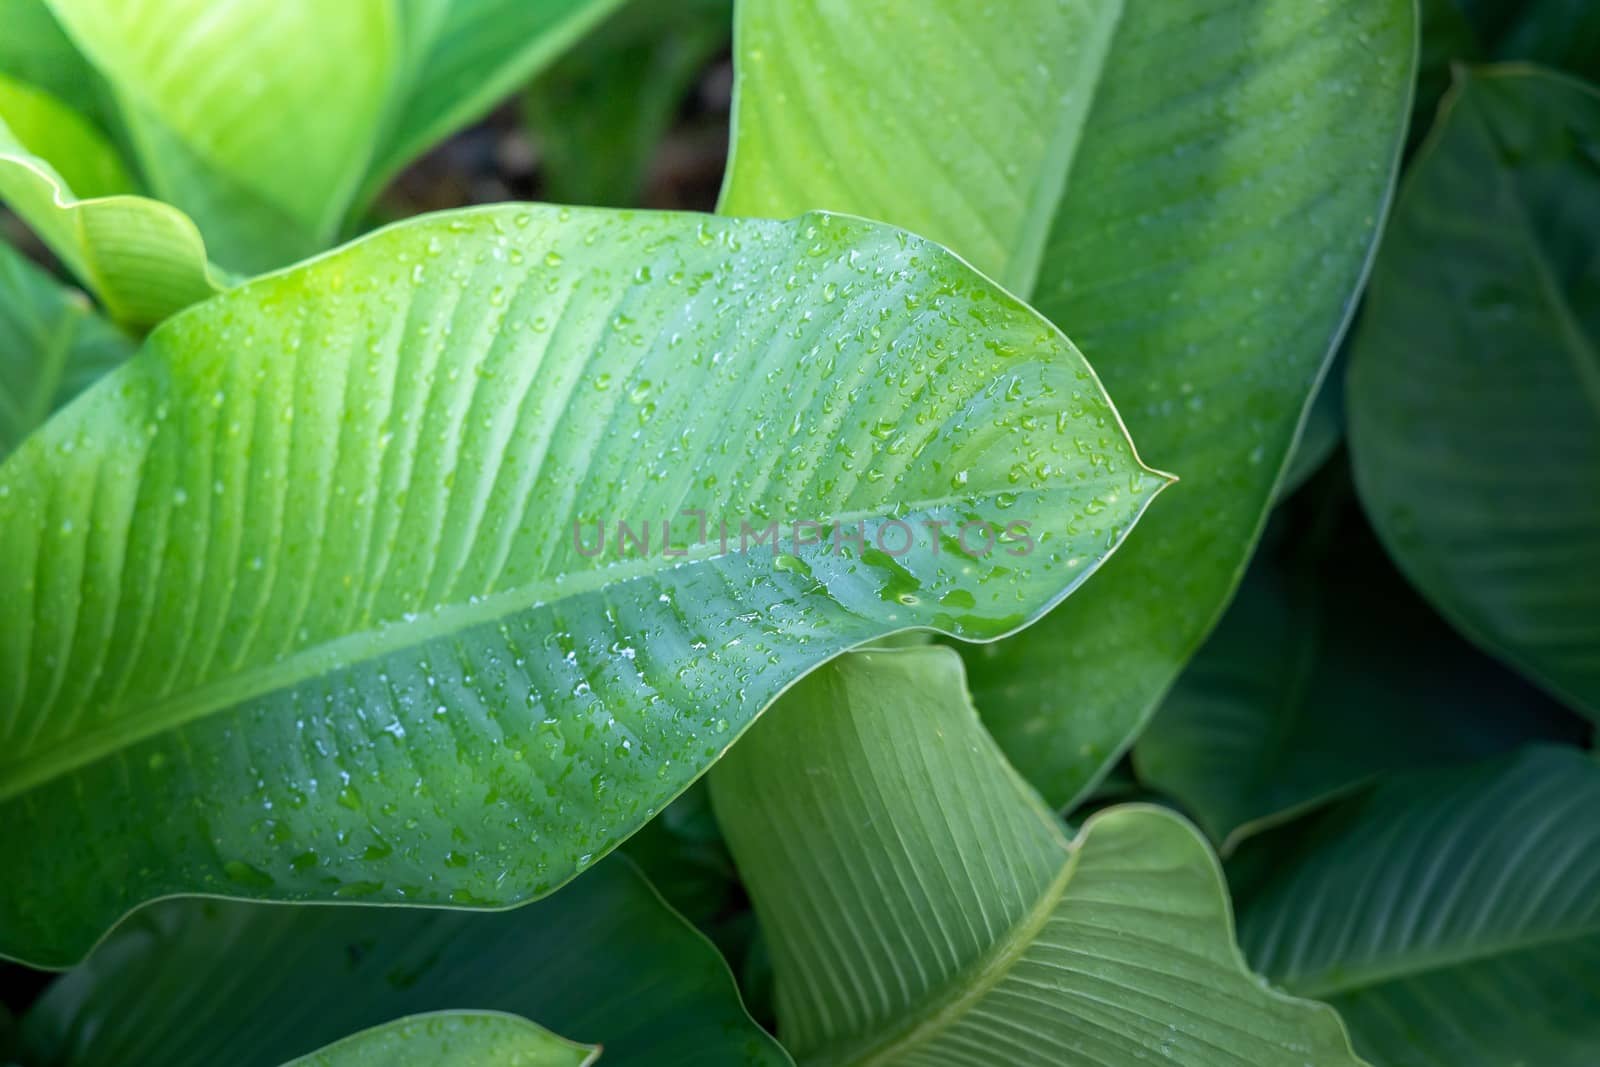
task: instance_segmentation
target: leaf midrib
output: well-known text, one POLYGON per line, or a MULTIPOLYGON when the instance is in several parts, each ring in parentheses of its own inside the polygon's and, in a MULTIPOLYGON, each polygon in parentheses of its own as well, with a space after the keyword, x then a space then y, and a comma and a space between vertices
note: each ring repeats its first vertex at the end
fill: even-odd
MULTIPOLYGON (((469 601, 441 606, 411 619, 393 620, 309 647, 284 658, 228 676, 152 704, 146 715, 123 714, 99 729, 76 734, 52 748, 15 754, 0 766, 0 803, 131 745, 250 700, 323 675, 424 644, 428 641, 516 614, 693 565, 708 564, 740 552, 723 552, 710 543, 688 548, 684 556, 648 558, 570 574, 563 573, 469 601)), ((919 512, 957 504, 973 505, 1013 493, 999 491, 943 496, 904 503, 905 507, 919 512)), ((817 518, 823 525, 850 524, 881 516, 888 505, 817 518)), ((1057 487, 1040 491, 1044 497, 1077 492, 1080 488, 1057 487)))

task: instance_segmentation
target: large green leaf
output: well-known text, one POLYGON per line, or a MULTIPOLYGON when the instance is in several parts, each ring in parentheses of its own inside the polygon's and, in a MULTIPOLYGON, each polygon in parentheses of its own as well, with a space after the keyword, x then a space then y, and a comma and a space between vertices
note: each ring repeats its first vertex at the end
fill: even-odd
POLYGON ((517 1016, 478 1012, 451 1011, 400 1019, 345 1038, 324 1049, 296 1060, 286 1067, 524 1067, 584 1067, 599 1058, 599 1048, 572 1044, 517 1016))
POLYGON ((133 353, 133 343, 92 310, 82 295, 59 284, 7 245, 0 243, 0 460, 6 456, 52 412, 133 353))
POLYGON ((587 1043, 604 1044, 606 1064, 678 1067, 718 1064, 782 1067, 789 1057, 744 1014, 729 971, 709 944, 666 906, 628 861, 615 857, 598 865, 573 887, 536 904, 492 914, 442 909, 283 906, 186 899, 164 901, 139 910, 80 966, 50 986, 23 1021, 24 1060, 68 1067, 271 1067, 350 1033, 402 1015, 470 1006, 525 1016, 587 1043))
POLYGON ((406 56, 390 102, 387 121, 366 180, 364 199, 379 190, 410 158, 483 113, 515 89, 623 2, 614 0, 395 0, 406 56))
POLYGON ((1316 483, 1310 515, 1291 523, 1281 511, 1228 613, 1177 682, 1132 752, 1142 782, 1177 799, 1227 852, 1246 835, 1387 773, 1465 762, 1511 750, 1537 739, 1578 740, 1580 722, 1550 699, 1465 643, 1411 592, 1387 562, 1355 506, 1343 471, 1330 489, 1316 483))
POLYGON ((1510 762, 1395 781, 1338 811, 1271 857, 1274 877, 1241 906, 1241 940, 1254 963, 1293 991, 1327 1000, 1340 1009, 1362 1053, 1383 1067, 1507 1067, 1592 1067, 1600 1056, 1600 820, 1600 766, 1575 749, 1537 748, 1510 762))
POLYGON ((1025 0, 989 16, 958 0, 810 0, 744 4, 737 19, 737 125, 723 211, 783 215, 816 206, 882 218, 942 241, 1026 298, 1083 344, 1144 449, 1184 478, 1086 594, 1020 638, 975 652, 967 659, 980 708, 1018 768, 1058 803, 1079 794, 1129 741, 1222 610, 1243 568, 1327 357, 1344 327, 1382 217, 1409 109, 1416 36, 1413 0, 1200 0, 1183 4, 1140 0, 1025 0))
MULTIPOLYGON (((223 282, 208 265, 204 243, 192 220, 170 205, 138 196, 123 195, 81 200, 53 166, 23 145, 0 112, 0 200, 17 213, 120 322, 136 327, 149 326, 221 289, 223 282)), ((51 115, 38 116, 49 129, 51 115)))
POLYGON ((1559 76, 1510 69, 1465 75, 1436 132, 1412 169, 1381 257, 1353 356, 1349 384, 1351 446, 1362 501, 1394 559, 1430 601, 1466 635, 1589 714, 1600 717, 1600 585, 1591 580, 1600 570, 1600 222, 1600 93, 1559 76))
POLYGON ((1357 1066, 1336 1016, 1325 1008, 1280 996, 1248 973, 1232 940, 1228 903, 1217 863, 1193 828, 1158 808, 1122 807, 1098 813, 1070 845, 1059 822, 1005 762, 966 699, 961 661, 953 649, 927 648, 851 654, 802 681, 710 773, 713 801, 772 948, 781 1036, 802 1064, 1094 1064, 1110 1067, 1149 1063, 1246 1067, 1357 1066))
POLYGON ((542 196, 557 202, 625 207, 638 204, 651 162, 669 125, 676 119, 684 99, 709 60, 727 45, 732 23, 733 0, 687 0, 670 6, 635 0, 543 74, 530 87, 525 99, 526 116, 539 145, 542 196))
POLYGON ((151 190, 195 219, 218 261, 231 269, 250 273, 284 264, 327 246, 335 236, 370 161, 401 56, 401 31, 393 0, 239 0, 221 5, 209 0, 49 0, 63 26, 116 90, 151 190))
POLYGON ((851 646, 908 627, 991 640, 1030 622, 1091 574, 1166 481, 1142 466, 1087 365, 1057 329, 940 248, 888 227, 818 214, 783 223, 511 205, 414 220, 299 267, 237 287, 161 325, 141 354, 34 434, 0 470, 0 598, 14 613, 0 640, 0 843, 14 870, 0 906, 0 950, 49 964, 71 961, 129 905, 171 892, 200 891, 270 898, 507 904, 556 887, 603 854, 686 786, 797 676, 851 646), (649 537, 654 551, 618 543, 619 522, 649 537), (775 525, 782 546, 740 541, 775 525))

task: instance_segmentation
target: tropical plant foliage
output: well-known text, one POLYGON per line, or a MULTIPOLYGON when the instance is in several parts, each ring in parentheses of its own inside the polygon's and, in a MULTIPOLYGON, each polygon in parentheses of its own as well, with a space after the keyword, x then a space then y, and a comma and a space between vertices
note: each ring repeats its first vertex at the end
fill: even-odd
POLYGON ((0 854, 0 1063, 30 1067, 589 1064, 1593 1067, 1600 1057, 1600 398, 1600 89, 1600 7, 1572 0, 685 0, 0 0, 0 854))

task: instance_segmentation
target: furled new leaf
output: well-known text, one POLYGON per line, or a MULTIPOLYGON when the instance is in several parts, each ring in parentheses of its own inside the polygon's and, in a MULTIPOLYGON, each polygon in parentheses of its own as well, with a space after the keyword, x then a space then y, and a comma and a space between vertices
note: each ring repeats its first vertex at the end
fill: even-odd
POLYGON ((1535 748, 1510 762, 1396 780, 1341 808, 1270 856, 1274 876, 1241 905, 1241 941, 1255 965, 1294 992, 1327 1000, 1341 1011, 1362 1054, 1385 1067, 1504 1067, 1508 1064, 1589 1067, 1600 1057, 1600 820, 1600 766, 1576 749, 1535 748))
POLYGON ((293 1061, 284 1067, 488 1067, 502 1064, 511 1067, 584 1067, 599 1058, 599 1048, 571 1043, 519 1017, 498 1013, 449 1011, 400 1019, 345 1038, 324 1049, 293 1061))
POLYGON ((944 242, 1024 297, 1083 343, 1144 448, 1184 478, 1086 594, 1024 635, 967 656, 979 707, 1018 768, 1058 803, 1078 795, 1130 740, 1227 603, 1270 504, 1310 397, 1353 304, 1382 217, 1408 115, 1417 35, 1412 0, 1204 0, 1182 3, 1032 0, 988 9, 957 0, 801 0, 742 5, 737 22, 737 121, 723 211, 783 216, 815 206, 881 218, 944 242))
POLYGON ((1466 74, 1409 177, 1374 277, 1368 309, 1354 349, 1349 384, 1351 448, 1362 501, 1391 554, 1424 595, 1465 634, 1589 715, 1600 717, 1600 582, 1600 409, 1600 103, 1600 93, 1566 78, 1527 70, 1504 69, 1466 74))
POLYGON ((152 193, 195 218, 216 260, 231 270, 252 273, 286 264, 327 247, 335 238, 369 164, 400 59, 401 33, 394 0, 242 0, 220 5, 209 0, 49 0, 62 25, 113 86, 152 193))
POLYGON ((781 1037, 802 1064, 1094 1064, 1112 1067, 1149 1063, 1243 1067, 1357 1066, 1337 1017, 1322 1006, 1283 997, 1246 971, 1233 940, 1228 902, 1217 863, 1193 828, 1159 808, 1112 808, 1093 816, 1071 844, 1054 816, 1006 763, 966 699, 960 658, 948 648, 852 653, 801 681, 710 773, 712 798, 772 949, 781 1037))
POLYGON ((1057 329, 937 246, 881 225, 817 214, 784 223, 506 205, 416 220, 223 294, 160 326, 141 354, 36 432, 0 469, 0 597, 13 615, 0 634, 0 843, 11 865, 0 909, 0 950, 43 963, 70 962, 133 903, 174 892, 490 905, 519 901, 561 885, 689 785, 790 682, 844 649, 907 627, 991 640, 1028 623, 1078 585, 1113 549, 1165 480, 1143 467, 1087 365, 1057 329))
POLYGON ((607 1064, 646 1067, 698 1067, 703 1064, 785 1067, 790 1059, 744 1012, 729 972, 710 944, 667 907, 629 862, 617 857, 599 864, 572 888, 532 905, 492 914, 446 909, 307 907, 189 899, 163 901, 134 913, 82 965, 50 986, 23 1021, 23 1060, 72 1067, 270 1067, 351 1033, 400 1016, 469 1005, 529 1018, 588 1043, 604 1044, 607 1064))
POLYGON ((1331 490, 1320 483, 1307 492, 1324 492, 1309 518, 1292 524, 1279 512, 1276 544, 1264 545, 1222 622, 1184 672, 1132 752, 1141 781, 1179 801, 1227 852, 1248 834, 1390 773, 1464 762, 1506 752, 1535 739, 1579 740, 1581 722, 1539 691, 1467 644, 1409 590, 1366 529, 1343 474, 1331 490))
POLYGON ((7 245, 0 243, 0 461, 53 412, 131 354, 135 346, 130 340, 99 316, 79 292, 64 287, 7 245))
MULTIPOLYGON (((29 110, 25 131, 49 133, 49 148, 77 147, 96 136, 86 127, 72 128, 63 108, 41 93, 0 97, 0 201, 17 213, 119 321, 134 327, 149 326, 220 290, 223 284, 207 263, 205 245, 192 220, 170 205, 138 196, 122 195, 81 199, 52 164, 26 146, 8 124, 7 112, 25 100, 29 110)), ((111 180, 99 166, 87 171, 111 180)), ((85 171, 85 160, 77 159, 73 166, 85 171)))

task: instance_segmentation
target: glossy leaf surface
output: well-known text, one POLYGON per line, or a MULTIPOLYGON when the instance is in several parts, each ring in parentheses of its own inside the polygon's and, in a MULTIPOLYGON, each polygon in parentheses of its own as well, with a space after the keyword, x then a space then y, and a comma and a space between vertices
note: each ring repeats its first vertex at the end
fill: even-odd
POLYGON ((515 1067, 584 1067, 597 1059, 600 1050, 568 1042, 523 1019, 508 1015, 451 1011, 396 1020, 342 1040, 322 1050, 295 1060, 285 1067, 515 1067))
POLYGON ((1165 480, 1143 468, 1088 367, 1058 330, 938 247, 885 226, 816 214, 784 223, 506 205, 417 220, 221 295, 158 328, 140 355, 50 422, 0 468, 0 597, 21 620, 0 633, 0 841, 15 869, 0 910, 0 949, 41 963, 71 962, 128 906, 166 893, 199 891, 270 898, 504 905, 553 889, 607 851, 691 782, 797 676, 851 646, 904 628, 927 627, 972 640, 994 639, 1029 622, 1080 583, 1117 544, 1165 480), (618 540, 619 522, 654 549, 618 540))
POLYGON ((357 1031, 402 1016, 463 1006, 522 1015, 590 1044, 604 1044, 606 1062, 654 1067, 691 1067, 707 1063, 783 1067, 789 1058, 745 1015, 727 968, 707 942, 667 907, 628 861, 615 857, 598 865, 573 887, 535 904, 494 914, 441 909, 280 906, 185 898, 160 902, 136 913, 85 961, 51 987, 23 1021, 23 1059, 72 1067, 202 1067, 225 1062, 241 1067, 271 1067, 357 1031))
POLYGON ((1153 1062, 1250 1067, 1357 1064, 1335 1014, 1324 1007, 1278 995, 1248 973, 1232 940, 1230 911, 1217 863, 1193 828, 1159 808, 1121 807, 1093 815, 1074 841, 1001 756, 966 698, 960 659, 952 649, 929 648, 850 654, 801 681, 710 773, 713 801, 772 949, 781 1037, 802 1064, 951 1065, 1090 1063, 1113 1067, 1153 1062))
POLYGON ((1364 1056, 1386 1067, 1502 1067, 1513 1062, 1553 1067, 1586 1067, 1600 1059, 1600 1017, 1594 1010, 1600 982, 1600 822, 1600 765, 1579 750, 1535 748, 1513 761, 1395 781, 1338 810, 1272 858, 1276 876, 1241 906, 1241 940, 1254 964, 1290 990, 1329 1001, 1339 1009, 1364 1056))
POLYGON ((1184 478, 1086 594, 1020 638, 972 652, 967 658, 979 707, 1018 768, 1059 804, 1081 793, 1130 740, 1220 613, 1239 578, 1295 439, 1305 408, 1354 301, 1383 212, 1408 117, 1416 43, 1411 0, 1206 0, 1194 4, 1041 0, 978 10, 957 0, 904 4, 878 0, 809 0, 785 4, 747 3, 738 11, 736 139, 721 210, 782 216, 814 206, 878 217, 942 241, 1033 303, 1083 345, 1148 455, 1184 478))
POLYGON ((1600 582, 1600 447, 1600 167, 1600 93, 1556 75, 1506 69, 1468 75, 1411 172, 1373 280, 1370 303, 1354 350, 1349 382, 1351 448, 1363 504, 1393 557, 1422 593, 1467 636, 1591 716, 1600 716, 1600 582))

